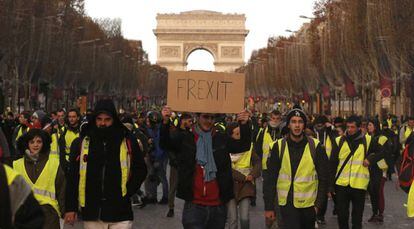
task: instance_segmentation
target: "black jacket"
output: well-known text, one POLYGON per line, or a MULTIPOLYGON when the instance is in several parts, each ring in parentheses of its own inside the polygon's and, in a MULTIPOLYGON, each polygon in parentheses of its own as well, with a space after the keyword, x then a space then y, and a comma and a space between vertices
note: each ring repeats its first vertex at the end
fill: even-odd
MULTIPOLYGON (((275 143, 270 152, 270 157, 268 158, 267 165, 268 168, 266 173, 263 173, 264 178, 263 189, 264 194, 265 210, 270 211, 275 209, 276 192, 277 188, 277 181, 282 161, 279 157, 279 148, 278 143, 275 143)), ((320 143, 316 148, 315 156, 313 159, 318 178, 318 187, 317 198, 315 202, 315 207, 321 208, 326 200, 325 196, 327 195, 329 183, 329 161, 324 148, 320 143)), ((305 147, 308 142, 307 138, 303 138, 303 140, 299 142, 294 142, 288 137, 286 146, 288 147, 292 172, 292 177, 294 177, 298 168, 304 152, 305 147)), ((293 185, 291 185, 287 199, 287 204, 293 204, 293 185)))
MULTIPOLYGON (((162 125, 160 134, 161 136, 160 144, 162 148, 176 152, 178 173, 177 197, 186 201, 193 201, 193 181, 196 164, 196 147, 195 136, 192 132, 186 131, 181 131, 175 134, 174 133, 174 138, 171 138, 169 124, 165 125, 162 125)), ((233 181, 231 163, 229 152, 233 153, 244 152, 250 149, 251 141, 251 131, 249 125, 245 124, 240 126, 241 136, 241 140, 235 140, 224 134, 217 131, 214 132, 212 140, 214 157, 217 168, 216 178, 219 188, 221 203, 227 203, 230 199, 234 198, 233 181)))
POLYGON ((85 128, 86 133, 80 133, 81 137, 77 139, 72 143, 71 148, 70 162, 67 179, 66 212, 77 211, 78 207, 79 164, 82 139, 86 136, 90 137, 89 153, 87 159, 86 189, 85 194, 85 206, 82 210, 82 219, 86 221, 92 221, 101 220, 107 222, 117 222, 129 220, 133 220, 133 214, 129 197, 139 189, 146 176, 147 172, 142 153, 138 145, 137 140, 120 122, 116 115, 115 107, 112 109, 106 109, 114 116, 114 123, 111 128, 104 131, 104 133, 95 126, 93 119, 89 122, 91 126, 85 128), (127 184, 127 195, 122 197, 121 180, 120 151, 120 145, 125 138, 131 143, 131 151, 130 175, 127 184))

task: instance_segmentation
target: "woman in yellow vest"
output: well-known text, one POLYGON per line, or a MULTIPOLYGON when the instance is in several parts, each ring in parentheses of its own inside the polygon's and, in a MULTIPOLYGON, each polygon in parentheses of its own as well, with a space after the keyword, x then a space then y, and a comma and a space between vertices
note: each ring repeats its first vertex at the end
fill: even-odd
POLYGON ((45 223, 43 228, 51 229, 60 228, 60 218, 64 208, 65 192, 65 176, 59 164, 59 159, 50 156, 51 137, 44 131, 39 129, 32 129, 19 140, 19 149, 24 156, 24 157, 13 162, 13 168, 23 176, 32 189, 35 197, 41 206, 42 209, 45 216, 45 223))
POLYGON ((386 157, 386 153, 390 150, 388 146, 388 138, 381 134, 380 130, 379 121, 375 119, 368 120, 367 130, 368 134, 372 137, 372 142, 377 144, 373 144, 373 148, 371 150, 373 156, 375 156, 374 163, 370 164, 369 169, 370 174, 369 191, 373 214, 367 222, 383 222, 383 214, 385 205, 384 196, 384 186, 386 179, 387 175, 388 165, 385 159, 386 157), (384 146, 379 148, 374 146, 378 145, 384 146))
MULTIPOLYGON (((247 229, 250 227, 249 222, 249 209, 251 201, 251 198, 255 198, 256 194, 256 190, 254 180, 260 176, 261 170, 261 163, 259 158, 251 146, 250 150, 243 153, 231 154, 230 155, 232 163, 232 171, 234 183, 234 189, 235 199, 230 200, 228 204, 228 224, 230 229, 238 229, 238 218, 240 218, 240 229, 247 229)), ((240 129, 237 122, 231 122, 226 128, 227 134, 236 140, 240 140, 240 129)))

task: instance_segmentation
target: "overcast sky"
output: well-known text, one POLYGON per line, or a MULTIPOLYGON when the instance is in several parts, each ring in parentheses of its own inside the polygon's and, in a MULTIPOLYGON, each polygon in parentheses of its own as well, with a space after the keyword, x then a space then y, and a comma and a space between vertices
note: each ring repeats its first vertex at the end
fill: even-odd
MULTIPOLYGON (((245 14, 247 18, 246 23, 246 27, 250 32, 246 39, 245 61, 248 60, 252 51, 266 46, 268 37, 276 35, 290 35, 284 30, 288 29, 294 31, 300 28, 301 24, 309 20, 299 18, 300 15, 312 16, 313 6, 315 0, 144 0, 86 0, 85 8, 88 15, 94 18, 108 17, 111 18, 120 18, 122 22, 123 35, 129 39, 133 39, 142 40, 144 49, 149 54, 149 58, 152 63, 156 63, 156 38, 152 31, 156 26, 156 13, 179 13, 184 11, 197 10, 209 10, 227 13, 236 13, 245 14)), ((195 51, 190 57, 196 61, 203 58, 202 52, 196 57, 195 51)), ((189 60, 189 65, 198 65, 193 63, 189 60)))

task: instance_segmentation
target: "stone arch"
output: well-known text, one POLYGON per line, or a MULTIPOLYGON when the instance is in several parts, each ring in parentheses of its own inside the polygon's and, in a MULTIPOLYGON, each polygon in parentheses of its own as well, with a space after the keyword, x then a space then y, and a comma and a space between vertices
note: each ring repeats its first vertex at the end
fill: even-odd
POLYGON ((169 70, 186 70, 188 56, 194 51, 199 49, 203 49, 211 53, 215 61, 214 63, 216 71, 227 72, 231 72, 244 64, 244 58, 245 38, 249 32, 245 28, 245 16, 238 14, 224 14, 212 11, 197 11, 190 11, 177 14, 157 14, 157 28, 153 31, 157 38, 157 64, 167 68, 169 70))

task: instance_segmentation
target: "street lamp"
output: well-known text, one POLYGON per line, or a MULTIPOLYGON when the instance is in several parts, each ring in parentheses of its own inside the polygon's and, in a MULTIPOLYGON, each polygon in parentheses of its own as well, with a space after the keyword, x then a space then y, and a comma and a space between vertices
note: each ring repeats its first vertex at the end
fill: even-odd
POLYGON ((287 29, 284 31, 291 33, 297 33, 299 31, 294 31, 287 29))
POLYGON ((317 18, 314 17, 310 17, 303 15, 298 16, 303 19, 309 19, 312 20, 317 18))

